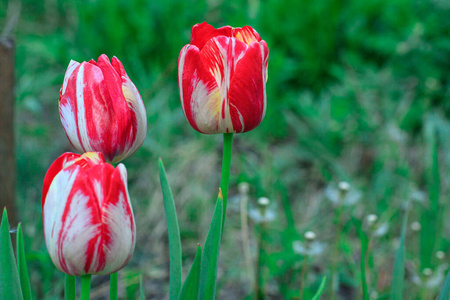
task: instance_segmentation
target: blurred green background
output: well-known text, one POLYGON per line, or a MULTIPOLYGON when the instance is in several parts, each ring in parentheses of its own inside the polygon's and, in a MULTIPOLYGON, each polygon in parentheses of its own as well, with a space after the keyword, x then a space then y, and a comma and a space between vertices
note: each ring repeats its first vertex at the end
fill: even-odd
MULTIPOLYGON (((222 136, 202 136, 189 126, 181 111, 177 80, 177 62, 180 49, 190 41, 190 30, 193 25, 205 21, 215 26, 253 26, 269 46, 269 79, 267 85, 267 114, 261 125, 250 133, 235 135, 230 186, 230 199, 219 268, 218 299, 251 299, 255 277, 245 264, 241 220, 241 198, 237 187, 242 181, 251 184, 248 196, 249 228, 248 248, 253 269, 260 265, 260 285, 268 299, 311 299, 324 275, 329 279, 322 299, 361 299, 361 244, 358 233, 362 227, 370 238, 366 274, 370 299, 389 299, 392 269, 406 203, 411 202, 406 241, 406 299, 434 299, 442 286, 450 255, 449 189, 450 185, 450 2, 446 0, 297 0, 199 1, 91 0, 87 1, 43 0, 8 1, 0 0, 0 29, 20 10, 18 22, 11 33, 16 42, 16 101, 17 203, 24 230, 35 299, 62 299, 63 277, 51 264, 43 239, 40 198, 43 178, 52 161, 65 151, 74 151, 66 138, 59 119, 58 98, 66 67, 71 59, 81 62, 105 54, 119 58, 144 99, 148 118, 148 136, 138 152, 124 162, 128 169, 130 190, 138 229, 136 252, 128 265, 121 273, 120 295, 124 299, 137 299, 139 273, 143 275, 144 289, 148 299, 166 299, 168 294, 168 248, 166 227, 156 159, 162 156, 174 192, 179 218, 186 273, 193 259, 197 243, 203 243, 212 214, 220 178, 222 136), (272 200, 268 208, 271 217, 264 224, 258 223, 256 199, 264 196, 272 200), (339 199, 338 184, 341 180, 350 183, 350 191, 339 199), (308 242, 304 236, 305 231, 315 231, 316 241, 308 242), (374 225, 367 224, 368 214, 376 214, 378 218, 374 225)), ((106 277, 93 277, 93 299, 108 299, 108 282, 106 277)))

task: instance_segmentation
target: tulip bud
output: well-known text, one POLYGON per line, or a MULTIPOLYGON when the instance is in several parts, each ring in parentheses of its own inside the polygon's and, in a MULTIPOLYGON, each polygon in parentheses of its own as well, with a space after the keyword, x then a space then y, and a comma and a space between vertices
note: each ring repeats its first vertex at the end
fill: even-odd
POLYGON ((89 152, 82 155, 66 153, 59 157, 50 167, 45 177, 44 182, 42 199, 44 236, 48 252, 53 262, 58 269, 66 274, 79 276, 87 274, 97 274, 104 275, 113 273, 124 267, 131 257, 135 247, 135 223, 127 186, 127 173, 124 164, 119 164, 115 169, 111 164, 106 163, 101 153, 89 152))
POLYGON ((99 57, 97 62, 93 61, 79 63, 72 60, 69 64, 60 93, 59 106, 61 121, 67 136, 74 148, 81 153, 95 151, 103 153, 107 160, 116 163, 131 155, 142 145, 146 135, 147 125, 145 108, 140 94, 128 76, 122 64, 116 57, 112 57, 112 65, 107 56, 103 54, 99 57))
POLYGON ((191 34, 191 43, 183 47, 180 53, 178 65, 179 88, 182 107, 187 120, 194 129, 201 133, 209 134, 224 133, 238 133, 250 131, 258 126, 264 117, 266 110, 266 90, 268 55, 269 51, 266 43, 253 28, 246 26, 242 28, 234 28, 227 26, 216 29, 204 22, 193 26, 191 34))

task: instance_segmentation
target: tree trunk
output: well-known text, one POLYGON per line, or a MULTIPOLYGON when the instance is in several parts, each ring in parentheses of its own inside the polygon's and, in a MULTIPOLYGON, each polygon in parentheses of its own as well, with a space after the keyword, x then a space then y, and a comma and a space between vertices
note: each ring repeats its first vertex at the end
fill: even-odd
POLYGON ((15 207, 16 171, 14 133, 14 90, 15 76, 14 72, 15 58, 14 51, 15 49, 13 40, 8 38, 1 38, 0 41, 0 208, 6 207, 8 211, 8 217, 11 226, 16 226, 17 222, 17 213, 15 207))

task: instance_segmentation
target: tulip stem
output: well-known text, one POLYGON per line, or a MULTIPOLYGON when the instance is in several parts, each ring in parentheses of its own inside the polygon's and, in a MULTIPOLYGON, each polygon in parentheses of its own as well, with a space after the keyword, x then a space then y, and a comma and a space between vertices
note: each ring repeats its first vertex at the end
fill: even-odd
POLYGON ((117 272, 110 274, 110 300, 117 300, 118 298, 118 272, 117 272))
POLYGON ((67 275, 66 273, 65 278, 65 300, 75 300, 76 298, 76 278, 75 276, 67 275))
POLYGON ((223 212, 222 233, 224 228, 226 213, 227 201, 229 181, 231 162, 232 147, 233 137, 233 133, 225 133, 224 135, 223 154, 222 169, 220 187, 222 191, 223 201, 223 212))
POLYGON ((81 276, 81 300, 89 300, 90 298, 90 292, 91 276, 92 275, 89 274, 81 276))

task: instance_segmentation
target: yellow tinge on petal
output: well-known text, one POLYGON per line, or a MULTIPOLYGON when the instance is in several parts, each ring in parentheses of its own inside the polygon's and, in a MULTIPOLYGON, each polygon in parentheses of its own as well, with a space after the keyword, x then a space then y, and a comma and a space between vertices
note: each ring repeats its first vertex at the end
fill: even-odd
POLYGON ((248 30, 240 30, 242 31, 237 32, 235 36, 235 38, 242 42, 247 43, 245 44, 249 45, 253 42, 258 42, 258 40, 252 32, 248 30))

